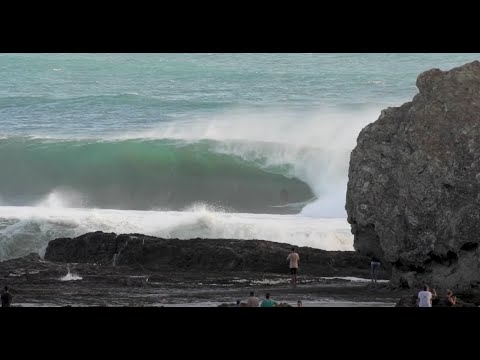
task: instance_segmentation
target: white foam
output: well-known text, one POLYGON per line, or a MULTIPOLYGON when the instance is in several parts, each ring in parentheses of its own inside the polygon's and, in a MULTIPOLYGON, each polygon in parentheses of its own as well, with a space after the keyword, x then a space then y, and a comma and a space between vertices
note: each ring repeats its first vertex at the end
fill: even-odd
POLYGON ((74 204, 82 204, 83 202, 82 198, 83 198, 82 194, 75 190, 64 187, 55 189, 48 194, 35 204, 34 206, 42 208, 42 207, 49 208, 66 208, 70 207, 74 204))
POLYGON ((68 272, 64 277, 60 278, 60 281, 74 281, 81 280, 84 279, 80 276, 76 274, 70 272, 70 270, 68 270, 68 272))
POLYGON ((274 285, 291 282, 291 280, 289 279, 279 279, 275 280, 271 279, 263 279, 261 280, 252 280, 251 283, 255 285, 274 285))
MULTIPOLYGON (((362 278, 354 277, 320 277, 323 279, 329 279, 333 280, 338 279, 346 280, 354 282, 371 282, 371 279, 362 278)), ((377 280, 377 282, 382 283, 387 283, 390 281, 388 280, 377 280)))
POLYGON ((0 230, 0 260, 22 256, 34 251, 43 256, 49 240, 60 237, 75 237, 91 231, 100 231, 120 233, 139 233, 166 238, 188 239, 192 238, 245 239, 243 240, 259 239, 329 250, 353 251, 353 237, 346 219, 328 218, 315 218, 298 215, 285 215, 230 213, 214 211, 205 206, 197 206, 188 211, 142 211, 99 209, 84 209, 52 207, 24 207, 0 206, 0 219, 15 220, 16 222, 0 230))

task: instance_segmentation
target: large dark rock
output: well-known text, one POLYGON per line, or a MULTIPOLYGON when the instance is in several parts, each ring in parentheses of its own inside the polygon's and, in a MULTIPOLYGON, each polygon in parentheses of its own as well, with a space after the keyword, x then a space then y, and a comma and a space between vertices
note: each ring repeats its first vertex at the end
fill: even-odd
POLYGON ((378 120, 363 129, 357 139, 357 146, 351 153, 346 208, 354 237, 354 248, 365 255, 376 255, 393 266, 391 284, 406 287, 419 287, 424 283, 440 288, 468 289, 478 287, 480 283, 480 176, 480 62, 475 61, 449 71, 435 69, 424 72, 417 79, 418 93, 411 102, 382 111, 378 120))
MULTIPOLYGON (((448 302, 446 298, 441 296, 437 298, 433 299, 432 306, 433 307, 476 307, 480 304, 479 299, 479 294, 476 292, 475 296, 469 297, 465 294, 461 294, 462 297, 456 296, 456 304, 452 306, 448 302)), ((401 297, 395 306, 398 307, 417 307, 417 294, 412 295, 406 295, 401 297)))
MULTIPOLYGON (((259 240, 196 239, 187 240, 171 239, 164 239, 137 234, 128 234, 117 235, 113 233, 94 232, 86 234, 76 238, 63 238, 52 240, 48 245, 44 259, 49 261, 75 263, 92 263, 117 265, 140 266, 151 271, 176 271, 180 270, 191 271, 242 271, 283 273, 288 272, 288 264, 286 258, 290 251, 292 245, 259 240)), ((362 255, 354 252, 326 251, 305 247, 297 247, 300 257, 300 274, 318 274, 324 276, 336 275, 363 276, 368 275, 369 259, 362 255)))

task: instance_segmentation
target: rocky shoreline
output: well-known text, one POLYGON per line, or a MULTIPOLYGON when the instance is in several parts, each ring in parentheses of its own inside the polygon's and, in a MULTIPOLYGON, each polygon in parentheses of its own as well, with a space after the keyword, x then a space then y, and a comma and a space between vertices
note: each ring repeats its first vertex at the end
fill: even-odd
MULTIPOLYGON (((295 306, 299 299, 305 306, 338 307, 394 307, 415 307, 416 293, 412 290, 392 286, 387 279, 390 274, 384 270, 379 274, 382 279, 376 284, 372 284, 369 278, 369 258, 355 252, 327 251, 305 247, 296 247, 301 257, 298 287, 292 288, 285 259, 292 245, 268 241, 254 240, 195 239, 189 240, 163 239, 137 234, 121 234, 94 232, 75 238, 63 238, 52 240, 49 244, 44 259, 33 253, 24 257, 0 262, 0 284, 9 286, 14 297, 13 307, 62 307, 66 306, 83 307, 185 307, 232 306, 239 300, 244 302, 252 290, 261 298, 268 292, 285 306, 295 306)), ((480 306, 480 297, 475 292, 457 293, 458 306, 480 306)))
MULTIPOLYGON (((137 234, 120 234, 94 232, 73 239, 67 238, 52 240, 49 244, 44 259, 34 254, 0 263, 0 283, 9 285, 14 296, 13 306, 218 306, 223 303, 232 304, 238 299, 245 300, 250 291, 254 291, 262 298, 269 291, 276 300, 292 305, 301 299, 305 306, 393 306, 403 292, 388 288, 386 281, 373 286, 369 281, 369 259, 355 252, 326 251, 305 247, 298 247, 301 258, 298 287, 294 288, 290 285, 290 277, 285 259, 292 245, 267 241, 253 240, 195 239, 189 240, 163 239, 137 234)), ((384 278, 388 278, 388 273, 382 273, 384 278)))

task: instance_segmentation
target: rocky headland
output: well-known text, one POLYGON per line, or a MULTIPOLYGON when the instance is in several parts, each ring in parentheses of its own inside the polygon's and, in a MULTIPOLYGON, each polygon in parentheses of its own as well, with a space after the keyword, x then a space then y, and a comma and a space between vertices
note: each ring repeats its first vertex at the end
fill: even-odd
POLYGON ((392 269, 391 285, 402 288, 417 289, 425 284, 444 290, 450 288, 459 291, 474 293, 480 289, 480 136, 480 62, 476 61, 447 71, 432 69, 419 75, 417 81, 418 93, 412 100, 399 107, 388 108, 382 112, 378 120, 365 127, 358 136, 357 145, 351 154, 346 208, 354 237, 354 247, 360 253, 368 256, 375 255, 392 269))

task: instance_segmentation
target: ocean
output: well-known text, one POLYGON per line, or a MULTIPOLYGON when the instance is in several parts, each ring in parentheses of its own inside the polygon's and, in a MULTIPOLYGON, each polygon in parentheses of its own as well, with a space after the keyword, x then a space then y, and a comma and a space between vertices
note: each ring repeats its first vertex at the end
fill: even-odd
POLYGON ((0 261, 36 252, 43 256, 49 240, 59 237, 70 237, 97 230, 121 233, 137 233, 170 238, 225 238, 270 240, 329 250, 353 250, 353 237, 346 219, 345 202, 349 157, 361 129, 378 118, 382 109, 409 101, 418 91, 415 85, 417 74, 432 68, 449 69, 480 58, 480 54, 101 54, 0 54, 0 261))

